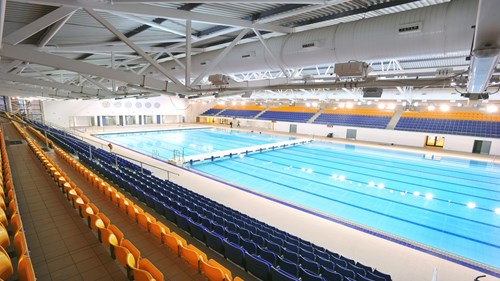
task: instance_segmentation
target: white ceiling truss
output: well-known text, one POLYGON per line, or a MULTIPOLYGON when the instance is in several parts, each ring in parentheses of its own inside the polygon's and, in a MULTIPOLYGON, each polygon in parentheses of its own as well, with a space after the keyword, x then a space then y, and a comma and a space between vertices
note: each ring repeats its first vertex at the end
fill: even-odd
MULTIPOLYGON (((109 1, 47 0, 0 0, 0 82, 4 87, 1 95, 52 96, 58 98, 118 98, 150 92, 195 99, 205 98, 235 99, 252 92, 251 99, 273 100, 277 99, 346 100, 365 102, 362 88, 377 87, 387 89, 383 98, 411 103, 422 98, 422 92, 427 99, 458 100, 465 90, 471 63, 462 53, 432 54, 413 59, 391 58, 375 58, 365 61, 371 68, 366 77, 341 77, 334 74, 335 60, 303 66, 291 65, 281 56, 277 55, 269 39, 296 34, 304 30, 313 32, 319 28, 369 17, 382 16, 460 0, 333 0, 327 1, 303 0, 227 1, 213 0, 187 1, 152 1, 117 0, 109 1), (235 49, 248 43, 258 43, 269 69, 224 73, 231 79, 222 84, 215 84, 207 78, 226 66, 221 62, 232 54, 235 49), (219 52, 207 59, 206 66, 198 70, 200 63, 194 58, 207 56, 212 51, 219 52)), ((477 22, 482 28, 475 39, 483 45, 473 46, 474 50, 486 46, 485 36, 499 37, 500 31, 490 32, 497 20, 482 9, 482 13, 491 19, 477 22)), ((488 79, 487 91, 491 93, 490 100, 500 100, 500 95, 493 95, 500 85, 500 71, 498 67, 498 54, 488 79)), ((491 0, 480 0, 480 7, 491 7, 491 0)), ((323 44, 321 39, 312 38, 314 44, 323 44)))

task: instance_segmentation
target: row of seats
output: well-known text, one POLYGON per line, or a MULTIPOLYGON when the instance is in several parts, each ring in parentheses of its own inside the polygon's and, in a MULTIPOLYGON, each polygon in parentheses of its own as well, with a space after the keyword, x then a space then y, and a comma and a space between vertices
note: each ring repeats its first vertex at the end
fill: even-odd
MULTIPOLYGON (((207 255, 193 245, 187 243, 183 237, 172 231, 165 225, 159 221, 152 215, 144 211, 142 208, 135 204, 122 193, 108 183, 97 175, 93 173, 82 165, 72 157, 58 147, 54 147, 56 154, 71 164, 76 170, 80 171, 89 182, 93 186, 97 188, 110 200, 115 203, 116 207, 119 208, 143 228, 159 239, 162 243, 167 245, 175 254, 184 259, 195 269, 205 275, 211 280, 233 280, 231 273, 228 269, 221 265, 213 259, 208 259, 207 255)), ((121 232, 113 231, 114 237, 122 237, 121 232)), ((243 280, 237 276, 234 280, 243 280)), ((94 221, 100 221, 97 217, 94 221)), ((107 233, 104 237, 110 237, 107 233)), ((103 237, 102 233, 99 237, 103 237)))
POLYGON ((261 112, 260 111, 250 110, 236 110, 229 109, 222 111, 218 116, 226 117, 243 118, 251 119, 261 112))
POLYGON ((15 279, 21 281, 35 281, 35 275, 32 263, 30 258, 17 202, 17 198, 15 193, 15 189, 12 183, 11 172, 2 131, 0 129, 0 171, 1 169, 0 178, 0 280, 6 280, 15 279))
MULTIPOLYGON (((146 230, 151 233, 170 248, 175 254, 184 259, 196 270, 207 276, 211 280, 233 280, 231 272, 226 268, 213 259, 208 259, 207 255, 193 245, 187 244, 186 240, 176 233, 170 231, 170 229, 130 200, 122 193, 82 165, 72 157, 58 147, 54 147, 56 154, 68 162, 78 171, 96 188, 137 223, 146 230)), ((90 228, 97 232, 100 241, 108 247, 113 258, 117 259, 121 265, 127 269, 128 275, 136 280, 153 280, 151 276, 147 277, 148 274, 152 275, 156 281, 163 280, 163 274, 155 268, 147 259, 140 259, 140 251, 129 241, 123 238, 123 233, 115 226, 111 224, 106 216, 98 212, 97 207, 90 202, 85 208, 78 207, 80 215, 87 220, 90 228), (130 265, 131 260, 139 261, 137 265, 130 265), (133 266, 140 268, 137 271, 133 266)), ((80 189, 77 188, 67 191, 68 197, 73 203, 75 201, 74 197, 81 198, 86 198, 80 189)), ((234 281, 243 281, 237 276, 234 281)))
POLYGON ((326 124, 333 125, 350 126, 361 127, 378 128, 382 129, 386 127, 392 117, 384 116, 378 116, 356 115, 334 114, 327 114, 323 113, 316 118, 313 123, 316 124, 326 124))
MULTIPOLYGON (((149 260, 140 256, 140 252, 129 240, 125 239, 123 234, 117 227, 110 223, 109 219, 102 213, 98 209, 69 178, 40 148, 16 123, 16 127, 26 140, 31 148, 45 167, 47 171, 58 185, 67 198, 71 205, 77 210, 79 214, 88 224, 89 228, 95 232, 101 243, 103 243, 109 251, 112 257, 125 269, 130 280, 137 280, 141 281, 152 280, 163 281, 163 275, 149 260)), ((88 174, 89 171, 82 166, 81 172, 88 174)), ((44 137, 37 133, 37 137, 44 137)))
POLYGON ((410 118, 401 118, 394 129, 399 130, 425 132, 444 134, 464 135, 471 136, 491 137, 496 138, 500 137, 500 122, 481 121, 473 120, 456 120, 442 119, 420 118, 410 118))
POLYGON ((162 180, 150 175, 146 175, 93 158, 84 152, 79 155, 79 160, 101 174, 146 204, 190 234, 229 259, 264 280, 270 280, 273 274, 286 272, 295 278, 301 277, 305 280, 341 280, 347 278, 356 278, 356 280, 390 280, 390 276, 296 237, 285 232, 274 228, 166 180, 162 180), (255 262, 257 260, 263 263, 255 262))
POLYGON ((258 119, 263 120, 281 121, 290 122, 305 123, 312 118, 315 113, 303 112, 293 112, 273 111, 267 111, 260 115, 258 119))
POLYGON ((500 122, 500 115, 487 114, 482 112, 453 111, 449 112, 435 111, 425 111, 421 112, 411 111, 407 111, 402 114, 402 118, 425 118, 438 119, 461 120, 468 120, 485 121, 500 122))

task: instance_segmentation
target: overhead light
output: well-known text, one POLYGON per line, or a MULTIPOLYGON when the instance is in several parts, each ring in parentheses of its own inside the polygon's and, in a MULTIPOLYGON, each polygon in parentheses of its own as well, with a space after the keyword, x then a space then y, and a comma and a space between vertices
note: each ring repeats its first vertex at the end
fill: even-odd
POLYGON ((446 112, 450 110, 450 106, 446 104, 442 104, 441 106, 440 104, 440 111, 446 112))
POLYGON ((346 104, 346 108, 350 109, 353 108, 353 104, 351 102, 347 102, 346 104))
POLYGON ((306 107, 311 107, 311 103, 307 102, 306 105, 306 107))
POLYGON ((495 105, 488 105, 486 109, 488 113, 493 113, 498 111, 498 107, 495 105))
POLYGON ((405 100, 403 103, 402 101, 402 105, 404 108, 407 104, 407 102, 405 100))
POLYGON ((385 109, 385 104, 381 103, 379 103, 378 106, 378 108, 382 110, 383 109, 385 109))
POLYGON ((341 103, 337 106, 340 108, 345 108, 346 104, 345 106, 345 103, 341 103))
POLYGON ((464 105, 461 103, 457 103, 458 108, 459 107, 462 107, 464 105))
POLYGON ((435 106, 434 105, 430 105, 426 108, 430 111, 431 111, 435 110, 435 106))
POLYGON ((318 107, 318 103, 317 102, 313 102, 312 105, 312 107, 318 107))
POLYGON ((391 103, 387 105, 387 109, 392 110, 394 110, 396 107, 397 106, 393 103, 391 103))

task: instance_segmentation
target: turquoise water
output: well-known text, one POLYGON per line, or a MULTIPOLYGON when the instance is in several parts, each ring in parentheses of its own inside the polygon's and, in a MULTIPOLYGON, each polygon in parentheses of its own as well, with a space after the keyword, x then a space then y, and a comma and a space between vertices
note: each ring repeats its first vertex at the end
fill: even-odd
MULTIPOLYGON (((202 162, 191 167, 196 170, 303 207, 331 215, 408 240, 483 264, 500 269, 500 166, 489 163, 450 158, 426 159, 423 155, 350 145, 315 142, 308 144, 212 162, 202 162)), ((203 138, 214 149, 225 149, 226 145, 245 145, 239 142, 240 135, 224 131, 217 137, 216 131, 210 131, 210 139, 203 138)), ((259 141, 268 142, 273 141, 271 136, 252 134, 250 145, 255 145, 259 141)), ((146 137, 125 138, 127 145, 140 146, 134 141, 147 142, 146 137)), ((197 134, 196 130, 183 132, 197 134)), ((184 142, 184 147, 191 142, 184 142)))
POLYGON ((184 129, 180 130, 167 130, 147 132, 114 133, 110 134, 100 134, 95 136, 110 142, 144 154, 167 160, 168 159, 174 158, 174 150, 178 151, 181 155, 187 156, 233 149, 257 145, 268 144, 292 139, 293 138, 267 135, 264 134, 220 129, 184 129))

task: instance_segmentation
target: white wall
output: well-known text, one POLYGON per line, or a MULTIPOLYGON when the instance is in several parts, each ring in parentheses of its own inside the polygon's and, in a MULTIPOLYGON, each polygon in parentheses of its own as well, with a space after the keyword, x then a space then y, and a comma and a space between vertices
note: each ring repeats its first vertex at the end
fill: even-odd
MULTIPOLYGON (((184 116, 186 107, 186 103, 184 99, 180 99, 175 97, 162 96, 145 99, 126 99, 116 100, 112 99, 104 100, 80 100, 58 101, 43 101, 43 108, 45 121, 64 127, 75 126, 84 126, 87 124, 82 117, 103 116, 138 115, 157 115, 184 116)), ((175 121, 183 118, 169 117, 165 120, 171 120, 175 121)), ((156 117, 152 118, 156 121, 156 117)))
MULTIPOLYGON (((391 144, 423 148, 427 135, 437 135, 431 133, 413 132, 394 130, 349 127, 339 126, 328 127, 325 125, 282 122, 275 122, 274 131, 283 132, 289 132, 289 128, 290 124, 297 124, 297 133, 306 135, 310 137, 318 136, 325 137, 329 133, 333 133, 335 138, 345 138, 347 129, 357 129, 357 140, 379 143, 391 144)), ((490 155, 500 155, 500 139, 479 137, 464 136, 440 134, 438 135, 445 137, 445 141, 444 150, 471 153, 473 148, 474 140, 492 141, 490 155)))

